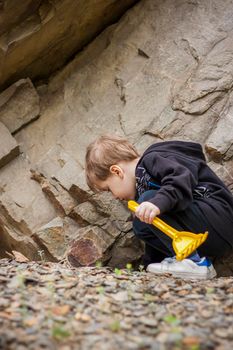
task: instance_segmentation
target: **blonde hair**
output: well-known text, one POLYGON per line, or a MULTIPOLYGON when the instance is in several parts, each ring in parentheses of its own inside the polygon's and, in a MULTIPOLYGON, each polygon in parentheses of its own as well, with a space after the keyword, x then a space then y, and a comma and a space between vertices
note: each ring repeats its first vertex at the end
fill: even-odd
POLYGON ((107 135, 102 135, 93 142, 87 147, 85 162, 86 181, 88 185, 92 191, 97 192, 99 189, 96 183, 99 181, 105 181, 110 175, 110 167, 115 164, 119 163, 121 161, 130 161, 135 159, 140 156, 134 146, 125 139, 117 136, 107 135))

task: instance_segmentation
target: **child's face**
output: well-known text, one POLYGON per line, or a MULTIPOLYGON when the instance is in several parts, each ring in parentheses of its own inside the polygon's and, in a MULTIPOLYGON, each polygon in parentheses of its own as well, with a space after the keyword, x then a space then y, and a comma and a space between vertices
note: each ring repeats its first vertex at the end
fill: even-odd
POLYGON ((111 175, 104 181, 100 181, 98 182, 98 186, 101 190, 106 191, 110 191, 116 199, 125 200, 131 200, 135 199, 136 191, 136 181, 135 176, 133 171, 129 171, 131 170, 124 166, 122 167, 117 165, 113 165, 110 169, 110 171, 111 175))

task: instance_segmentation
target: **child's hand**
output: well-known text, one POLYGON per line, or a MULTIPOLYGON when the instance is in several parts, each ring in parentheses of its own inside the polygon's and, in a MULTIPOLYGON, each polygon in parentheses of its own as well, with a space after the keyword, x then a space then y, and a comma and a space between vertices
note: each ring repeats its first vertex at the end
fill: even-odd
POLYGON ((140 220, 141 221, 151 224, 153 220, 156 216, 160 214, 160 209, 156 206, 150 202, 142 202, 137 208, 135 212, 135 214, 140 220))

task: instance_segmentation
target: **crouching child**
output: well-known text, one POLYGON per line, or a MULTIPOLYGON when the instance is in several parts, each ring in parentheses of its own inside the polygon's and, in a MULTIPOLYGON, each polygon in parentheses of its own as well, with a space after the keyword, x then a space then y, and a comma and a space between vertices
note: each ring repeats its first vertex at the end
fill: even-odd
POLYGON ((89 145, 87 149, 85 166, 87 183, 94 192, 103 191, 110 191, 115 198, 122 200, 135 200, 140 204, 136 210, 133 222, 133 229, 136 236, 145 242, 145 253, 144 262, 148 271, 157 274, 170 274, 176 277, 198 279, 208 279, 216 276, 216 272, 211 262, 213 258, 227 255, 233 248, 233 196, 224 184, 207 164, 200 144, 192 142, 178 141, 166 141, 153 144, 140 155, 132 144, 120 137, 109 135, 103 135, 89 145), (158 216, 171 226, 180 231, 190 231, 197 234, 209 231, 208 239, 193 253, 181 261, 176 261, 171 239, 151 224, 155 216, 158 216))

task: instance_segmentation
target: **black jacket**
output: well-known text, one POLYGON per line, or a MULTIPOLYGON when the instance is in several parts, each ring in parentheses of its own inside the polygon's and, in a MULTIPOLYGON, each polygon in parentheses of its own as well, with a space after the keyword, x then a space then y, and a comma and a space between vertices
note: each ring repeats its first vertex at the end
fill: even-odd
POLYGON ((144 153, 137 164, 136 171, 136 181, 137 197, 147 190, 154 189, 158 190, 155 197, 149 201, 159 207, 161 214, 173 211, 180 211, 184 210, 195 200, 211 226, 233 246, 233 197, 231 193, 224 184, 209 167, 206 162, 201 145, 193 142, 175 141, 167 141, 151 145, 144 153))

